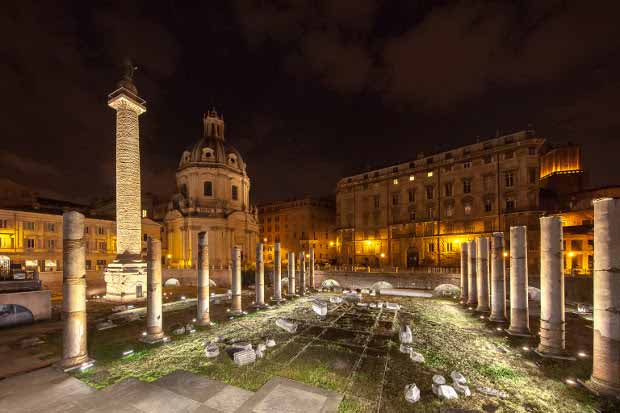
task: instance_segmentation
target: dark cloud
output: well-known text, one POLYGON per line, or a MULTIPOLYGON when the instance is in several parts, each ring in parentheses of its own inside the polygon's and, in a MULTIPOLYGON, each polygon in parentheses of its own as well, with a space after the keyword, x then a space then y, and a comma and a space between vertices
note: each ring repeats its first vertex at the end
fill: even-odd
POLYGON ((7 4, 0 15, 0 34, 5 40, 0 55, 0 90, 6 98, 0 114, 3 131, 0 177, 80 198, 114 194, 114 113, 105 103, 120 74, 119 62, 130 55, 139 67, 135 81, 149 109, 140 119, 144 190, 169 193, 174 187, 174 173, 183 149, 201 137, 201 114, 214 106, 226 115, 228 143, 237 146, 247 163, 255 200, 332 192, 338 179, 359 169, 414 158, 417 153, 450 148, 502 131, 521 129, 532 123, 550 142, 572 141, 583 144, 585 161, 595 184, 618 183, 620 174, 597 159, 609 160, 620 148, 615 136, 619 126, 615 112, 620 72, 620 26, 615 22, 620 6, 612 1, 587 2, 576 0, 383 2, 370 0, 260 0, 196 3, 147 1, 90 3, 74 0, 62 2, 16 2, 7 4))
POLYGON ((142 68, 141 84, 151 97, 156 95, 156 83, 174 72, 177 53, 175 41, 159 23, 134 15, 126 8, 92 9, 68 2, 65 9, 56 3, 21 1, 6 5, 5 12, 0 17, 0 35, 4 38, 2 60, 10 64, 0 65, 3 96, 11 96, 15 103, 3 105, 0 115, 4 135, 3 142, 4 158, 10 157, 11 162, 4 162, 1 168, 3 174, 26 180, 33 184, 37 177, 41 184, 72 196, 87 197, 92 195, 93 183, 102 183, 108 194, 113 192, 113 181, 108 178, 114 155, 114 137, 113 111, 106 107, 106 94, 112 91, 121 73, 119 66, 125 56, 136 56, 142 68))

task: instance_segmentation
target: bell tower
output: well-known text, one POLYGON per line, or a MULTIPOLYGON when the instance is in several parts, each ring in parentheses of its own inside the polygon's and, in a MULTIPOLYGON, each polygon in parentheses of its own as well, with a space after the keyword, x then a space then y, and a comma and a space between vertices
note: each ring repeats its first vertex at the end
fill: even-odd
POLYGON ((218 139, 225 140, 225 124, 223 116, 218 115, 218 114, 214 108, 203 115, 203 137, 213 137, 218 139))

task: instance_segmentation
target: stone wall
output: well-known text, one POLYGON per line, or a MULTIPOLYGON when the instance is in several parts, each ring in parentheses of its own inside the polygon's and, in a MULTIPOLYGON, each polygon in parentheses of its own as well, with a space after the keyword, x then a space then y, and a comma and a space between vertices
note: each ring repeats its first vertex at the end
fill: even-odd
POLYGON ((349 288, 371 288, 374 283, 381 282, 388 282, 395 288, 406 288, 433 289, 441 284, 449 284, 460 285, 460 274, 452 273, 384 273, 373 272, 369 273, 359 272, 327 272, 316 270, 315 275, 317 288, 325 280, 332 279, 338 282, 342 287, 349 288))
MULTIPOLYGON (((432 289, 441 284, 452 284, 460 287, 460 274, 454 273, 410 273, 348 272, 337 272, 315 271, 317 288, 324 280, 331 279, 337 281, 343 288, 369 288, 374 284, 381 281, 388 282, 395 288, 409 288, 432 289)), ((589 276, 565 276, 565 295, 567 303, 584 303, 593 304, 593 278, 589 276)), ((540 288, 540 276, 536 274, 528 277, 529 286, 540 288)), ((506 283, 507 296, 509 296, 510 277, 506 276, 506 283)))
POLYGON ((34 291, 0 294, 0 304, 4 304, 8 305, 12 304, 16 304, 28 309, 32 313, 34 321, 47 320, 51 318, 51 292, 47 290, 41 291, 34 291))
MULTIPOLYGON (((173 278, 179 280, 181 286, 186 286, 190 285, 193 286, 197 285, 197 269, 162 269, 162 282, 164 283, 168 280, 173 278)), ((211 269, 209 278, 215 282, 218 287, 230 288, 231 284, 231 274, 229 269, 211 269)))
MULTIPOLYGON (((92 271, 86 271, 87 296, 98 295, 105 295, 106 289, 103 272, 94 270, 92 271)), ((62 271, 53 271, 51 272, 41 272, 39 275, 41 283, 43 289, 51 290, 54 295, 62 295, 62 288, 63 276, 62 271)))

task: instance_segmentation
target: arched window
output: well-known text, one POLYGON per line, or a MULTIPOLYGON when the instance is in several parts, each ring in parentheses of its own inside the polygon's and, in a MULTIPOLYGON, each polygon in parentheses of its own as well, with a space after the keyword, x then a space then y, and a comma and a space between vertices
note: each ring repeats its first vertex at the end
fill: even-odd
POLYGON ((205 181, 203 185, 203 195, 206 196, 213 196, 213 186, 211 181, 205 181))

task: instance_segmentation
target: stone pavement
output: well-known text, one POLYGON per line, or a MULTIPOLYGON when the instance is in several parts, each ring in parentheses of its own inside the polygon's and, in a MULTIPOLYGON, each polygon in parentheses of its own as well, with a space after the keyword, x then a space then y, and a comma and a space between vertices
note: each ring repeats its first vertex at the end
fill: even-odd
POLYGON ((324 390, 279 377, 274 377, 255 393, 233 386, 184 371, 178 370, 151 383, 130 379, 115 384, 101 391, 96 390, 54 367, 50 367, 0 381, 0 413, 44 413, 101 413, 108 412, 135 413, 158 412, 215 413, 310 412, 336 412, 342 396, 337 393, 324 390))

